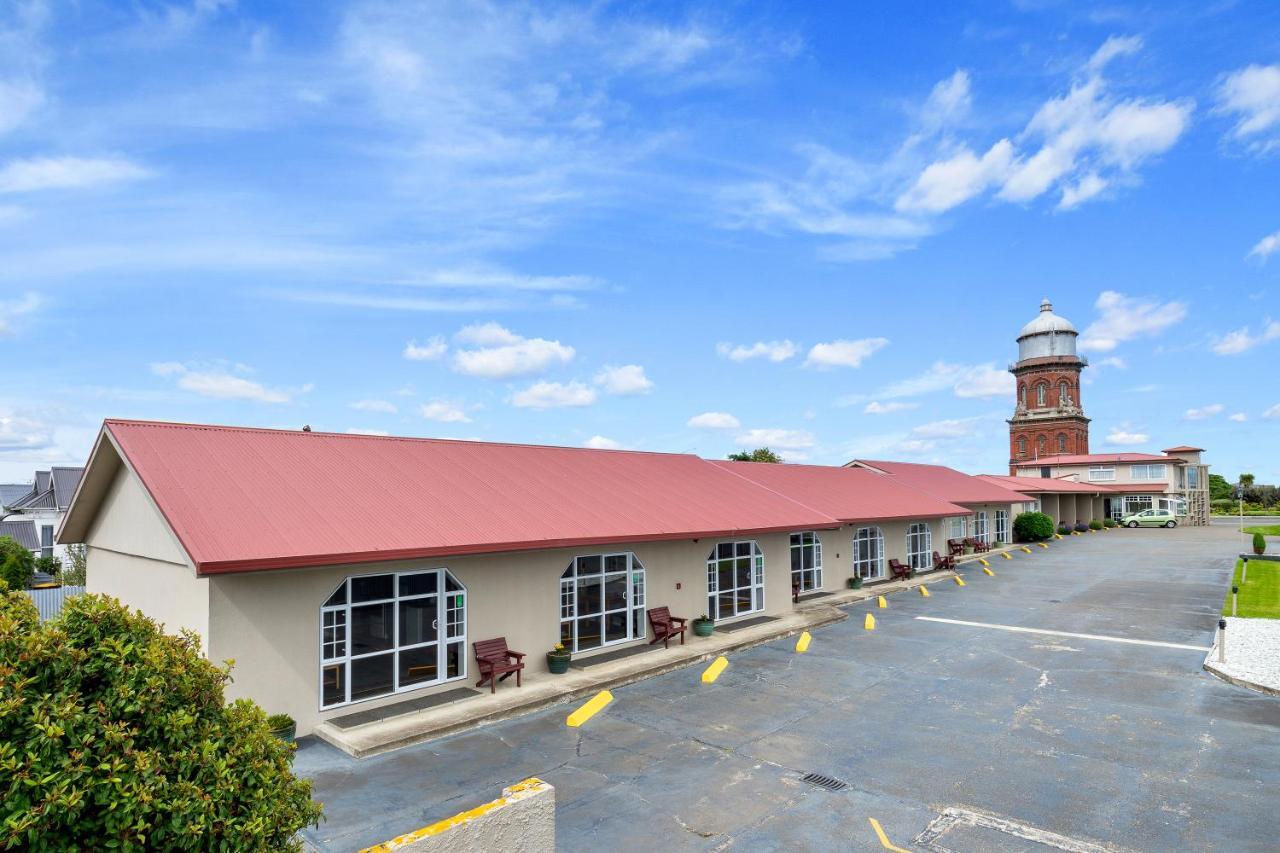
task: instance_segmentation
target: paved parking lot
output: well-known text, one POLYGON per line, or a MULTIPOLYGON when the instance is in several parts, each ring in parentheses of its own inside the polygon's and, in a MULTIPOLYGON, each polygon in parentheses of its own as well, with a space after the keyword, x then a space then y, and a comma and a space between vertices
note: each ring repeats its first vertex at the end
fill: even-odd
POLYGON ((536 774, 556 786, 559 845, 561 850, 881 850, 867 818, 877 818, 891 842, 906 850, 996 851, 1067 850, 1275 850, 1280 831, 1280 701, 1222 683, 1201 670, 1234 557, 1235 540, 1227 529, 1127 530, 1075 537, 1032 555, 994 561, 995 579, 969 568, 966 587, 937 583, 928 599, 909 592, 892 597, 874 633, 863 630, 864 604, 850 609, 852 619, 815 632, 810 652, 798 656, 789 639, 738 654, 715 685, 699 684, 699 668, 682 670, 616 690, 614 703, 579 730, 564 727, 565 706, 445 739, 358 762, 319 742, 301 747, 296 762, 326 806, 328 820, 308 838, 320 850, 351 850, 427 824, 494 797, 503 786, 536 774), (989 624, 1136 639, 1163 646, 1001 630, 989 624), (833 793, 800 781, 810 771, 836 777, 849 786, 833 793), (975 627, 917 617, 983 623, 975 627))

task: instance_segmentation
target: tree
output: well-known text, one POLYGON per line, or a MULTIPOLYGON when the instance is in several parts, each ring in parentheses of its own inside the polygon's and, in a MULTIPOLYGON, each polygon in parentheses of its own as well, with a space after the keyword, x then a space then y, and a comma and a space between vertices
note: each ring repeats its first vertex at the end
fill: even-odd
POLYGON ((727 458, 732 461, 775 463, 781 463, 783 460, 779 455, 767 447, 763 447, 750 451, 742 451, 729 454, 727 458))
POLYGON ((1227 482, 1224 476, 1211 473, 1209 476, 1209 484, 1210 500, 1232 499, 1234 495, 1234 490, 1231 484, 1227 482))
POLYGON ((319 820, 322 807, 310 799, 311 783, 294 777, 290 765, 293 747, 271 735, 264 711, 247 699, 225 704, 223 694, 231 667, 215 665, 201 656, 198 636, 188 631, 177 637, 164 634, 156 622, 104 595, 80 595, 69 600, 59 616, 43 624, 27 594, 0 591, 0 821, 0 848, 54 850, 259 850, 298 849, 297 831, 319 820))
POLYGON ((1246 489, 1252 487, 1255 481, 1255 476, 1251 473, 1242 473, 1239 477, 1239 484, 1246 489))
POLYGON ((0 579, 4 580, 10 589, 18 590, 25 589, 30 583, 34 570, 35 559, 31 551, 9 536, 0 536, 0 579))
POLYGON ((63 583, 72 586, 82 586, 86 585, 87 569, 87 548, 82 544, 66 546, 67 564, 62 575, 63 583))

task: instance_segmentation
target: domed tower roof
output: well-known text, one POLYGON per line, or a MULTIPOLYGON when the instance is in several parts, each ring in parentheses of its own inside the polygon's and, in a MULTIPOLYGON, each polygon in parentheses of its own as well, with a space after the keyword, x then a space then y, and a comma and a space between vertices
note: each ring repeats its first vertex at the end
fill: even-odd
POLYGON ((1039 315, 1023 327, 1017 339, 1019 346, 1019 361, 1034 358, 1057 356, 1076 356, 1076 338, 1079 333, 1070 321, 1053 313, 1053 308, 1050 300, 1046 298, 1041 302, 1039 315))

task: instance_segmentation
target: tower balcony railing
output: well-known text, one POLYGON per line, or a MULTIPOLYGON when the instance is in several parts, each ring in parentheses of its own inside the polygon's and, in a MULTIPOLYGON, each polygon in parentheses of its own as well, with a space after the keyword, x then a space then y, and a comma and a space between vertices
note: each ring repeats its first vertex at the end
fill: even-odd
MULTIPOLYGON (((1075 357, 1079 363, 1080 367, 1088 367, 1090 363, 1087 357, 1083 356, 1075 356, 1075 357)), ((1014 372, 1019 366, 1020 362, 1010 362, 1008 365, 1008 372, 1014 372)), ((1051 356, 1054 357, 1063 357, 1061 356, 1051 356)))

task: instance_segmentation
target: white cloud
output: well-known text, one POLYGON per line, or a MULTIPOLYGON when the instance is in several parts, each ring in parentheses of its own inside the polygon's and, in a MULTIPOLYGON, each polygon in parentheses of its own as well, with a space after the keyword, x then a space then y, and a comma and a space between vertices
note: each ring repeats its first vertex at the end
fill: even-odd
MULTIPOLYGON (((1012 375, 1000 369, 992 362, 975 365, 954 364, 938 361, 922 374, 892 383, 880 389, 868 397, 876 399, 897 399, 922 395, 949 389, 959 398, 986 398, 1003 396, 1012 398, 1015 386, 1012 375)), ((843 399, 842 404, 859 403, 867 400, 868 396, 855 396, 843 399)))
POLYGON ((443 357, 449 348, 446 343, 439 335, 429 339, 425 344, 419 345, 414 340, 407 343, 402 354, 405 359, 418 361, 437 360, 443 357))
POLYGON ((581 407, 593 404, 597 399, 596 391, 581 382, 574 381, 566 384, 542 381, 534 384, 512 396, 510 401, 513 406, 520 408, 545 409, 567 407, 581 407))
POLYGON ((1276 419, 1280 419, 1280 404, 1272 406, 1263 413, 1262 417, 1269 420, 1276 419))
POLYGON ((54 446, 54 427, 45 419, 34 413, 4 408, 0 408, 0 453, 7 453, 15 451, 44 450, 54 446))
POLYGON ((754 448, 764 446, 789 450, 801 450, 813 447, 816 443, 815 437, 809 431, 773 428, 759 428, 747 430, 736 437, 737 444, 754 448))
POLYGON ((1118 57, 1135 54, 1140 51, 1143 46, 1143 40, 1137 36, 1111 36, 1095 52, 1091 57, 1087 65, 1088 70, 1095 72, 1101 72, 1110 61, 1118 57))
POLYGON ((0 80, 0 136, 17 127, 44 102, 44 94, 42 89, 31 80, 20 80, 10 81, 0 80))
POLYGON ((1127 369, 1128 365, 1124 358, 1117 356, 1109 356, 1092 363, 1093 367, 1113 367, 1119 369, 1127 369))
POLYGON ((952 76, 936 83, 921 110, 922 124, 927 128, 932 129, 948 126, 965 117, 969 112, 971 104, 971 81, 968 72, 959 68, 952 76))
MULTIPOLYGON (((559 291, 577 291, 594 289, 603 283, 598 279, 583 275, 531 275, 519 273, 500 267, 481 265, 435 270, 410 275, 398 280, 398 284, 422 287, 465 290, 559 291)), ((497 323, 487 323, 482 326, 497 326, 497 323)), ((469 343, 485 343, 473 340, 469 343)))
POLYGON ((882 415, 918 408, 919 403, 897 402, 882 403, 875 401, 870 401, 863 410, 865 414, 882 415))
POLYGON ((1012 143, 1006 139, 1001 139, 979 158, 965 146, 949 158, 932 163, 923 170, 913 185, 896 200, 895 207, 900 211, 944 212, 972 198, 1004 180, 1013 161, 1014 151, 1012 143))
POLYGON ((912 435, 918 438, 931 439, 962 438, 972 434, 976 424, 979 419, 975 418, 967 419, 947 419, 924 424, 912 428, 912 435))
POLYGON ((1013 375, 1006 370, 998 368, 992 362, 971 367, 963 371, 953 386, 953 390, 956 396, 962 398, 978 398, 1007 397, 1011 399, 1015 393, 1016 385, 1013 375))
POLYGON ((466 413, 465 408, 459 404, 444 400, 434 400, 423 404, 419 408, 420 415, 425 419, 445 423, 468 423, 472 420, 466 413))
POLYGON ((804 365, 821 368, 840 367, 858 368, 862 362, 889 343, 887 338, 877 337, 854 340, 838 340, 827 343, 818 343, 811 348, 804 365))
POLYGON ((1248 144, 1250 149, 1258 153, 1264 153, 1280 145, 1280 96, 1280 65, 1261 66, 1255 64, 1227 75, 1218 89, 1218 111, 1231 114, 1238 120, 1232 131, 1233 137, 1248 144))
POLYGON ((357 428, 353 427, 346 430, 346 434, 380 437, 386 437, 390 435, 388 431, 379 429, 369 428, 357 428))
POLYGON ((155 375, 165 377, 177 377, 177 387, 204 397, 228 400, 244 400, 272 404, 291 403, 296 394, 310 391, 312 386, 306 385, 299 389, 269 388, 242 375, 251 371, 242 365, 236 365, 229 369, 221 365, 188 365, 177 362, 160 362, 151 364, 151 370, 155 375))
POLYGON ((718 343, 716 349, 718 354, 735 362, 740 362, 756 358, 764 358, 772 362, 779 362, 787 360, 795 356, 799 350, 796 344, 789 340, 779 341, 762 341, 749 345, 734 345, 726 343, 718 343))
POLYGON ((1260 261, 1264 261, 1272 254, 1280 249, 1280 230, 1264 237, 1253 246, 1246 257, 1257 257, 1260 261))
POLYGON ((1129 446, 1144 444, 1148 442, 1150 437, 1148 434, 1129 430, 1122 427, 1116 427, 1109 432, 1106 438, 1106 442, 1111 445, 1129 446))
POLYGON ((740 421, 732 414, 721 412, 705 412, 691 417, 686 425, 693 428, 712 429, 736 429, 741 426, 740 421))
POLYGON ((1174 301, 1162 303, 1154 299, 1143 299, 1108 290, 1101 293, 1094 304, 1100 317, 1084 330, 1079 339, 1079 348, 1083 351, 1109 351, 1115 349, 1119 344, 1141 336, 1153 336, 1182 321, 1188 315, 1185 303, 1174 301))
POLYGON ((1102 178, 1095 173, 1090 173, 1083 176, 1076 184, 1064 187, 1058 206, 1059 209, 1066 210, 1073 208, 1097 196, 1105 190, 1109 185, 1108 181, 1102 178))
POLYGON ((16 333, 15 321, 36 311, 41 306, 41 299, 38 294, 29 291, 23 294, 19 299, 7 301, 0 301, 0 337, 8 337, 16 333))
POLYGON ((583 442, 583 446, 588 448, 606 450, 611 450, 622 449, 623 445, 619 442, 601 435, 595 435, 583 442))
POLYGON ((488 323, 463 328, 455 337, 462 342, 475 345, 476 349, 459 349, 454 352, 453 366, 456 371, 471 376, 493 379, 499 379, 533 375, 544 372, 552 367, 570 362, 575 354, 574 348, 556 341, 539 338, 524 338, 495 323, 488 323))
POLYGON ((375 399, 367 399, 354 402, 350 404, 350 408, 361 411, 394 414, 398 412, 398 407, 394 404, 387 401, 375 399))
POLYGON ((1225 407, 1221 404, 1210 404, 1202 407, 1189 409, 1184 413, 1184 419, 1189 420, 1201 420, 1209 418, 1221 413, 1225 407))
POLYGON ((75 189, 106 185, 141 179, 150 176, 151 172, 125 159, 62 157, 45 157, 13 160, 0 169, 0 193, 28 192, 52 189, 75 189))
POLYGON ((1280 321, 1268 321, 1261 331, 1256 335, 1252 334, 1247 326, 1228 333, 1217 339, 1212 348, 1215 353, 1221 355, 1236 355, 1247 351, 1265 342, 1280 338, 1280 321))
POLYGON ((644 368, 639 365, 624 365, 619 367, 607 366, 596 374, 595 383, 607 393, 620 396, 628 396, 648 394, 655 385, 645 374, 644 368))
POLYGON ((1245 422, 1248 420, 1248 416, 1242 412, 1237 412, 1229 416, 1228 420, 1235 422, 1245 422))

